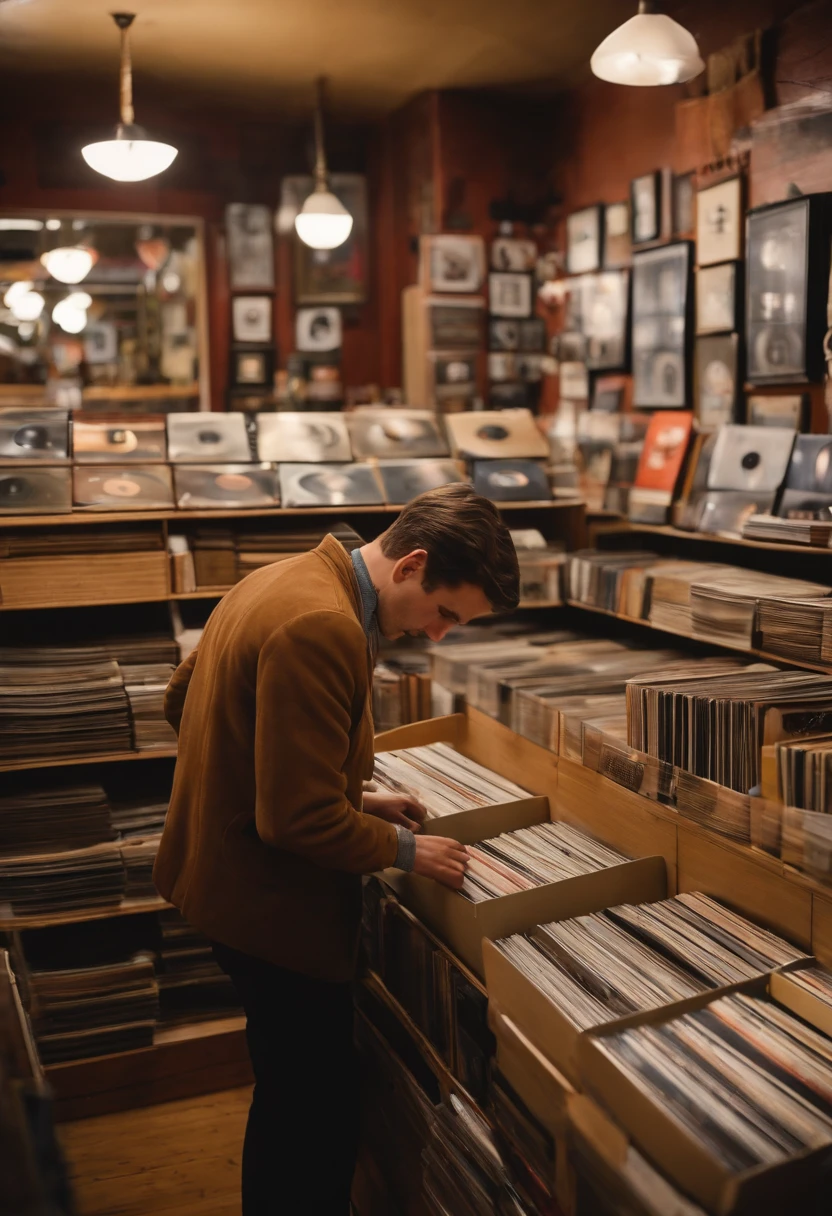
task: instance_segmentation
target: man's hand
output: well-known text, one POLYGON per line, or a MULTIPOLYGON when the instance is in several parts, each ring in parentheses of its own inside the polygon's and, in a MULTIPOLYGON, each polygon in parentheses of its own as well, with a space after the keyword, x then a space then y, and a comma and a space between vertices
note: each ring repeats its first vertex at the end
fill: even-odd
POLYGON ((454 889, 458 889, 462 887, 468 856, 466 848, 455 840, 431 835, 423 835, 416 838, 416 851, 413 872, 441 883, 454 889))
POLYGON ((395 825, 401 825, 416 833, 420 833, 426 814, 426 809, 416 798, 384 793, 365 792, 363 798, 363 808, 365 812, 395 825))

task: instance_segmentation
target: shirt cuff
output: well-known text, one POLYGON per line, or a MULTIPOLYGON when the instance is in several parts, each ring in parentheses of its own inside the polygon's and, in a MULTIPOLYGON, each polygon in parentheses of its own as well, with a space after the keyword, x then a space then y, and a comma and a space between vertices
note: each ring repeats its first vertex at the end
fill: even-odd
POLYGON ((398 848, 396 858, 394 862, 394 867, 404 871, 412 871, 415 863, 416 847, 415 836, 412 831, 401 825, 396 825, 396 830, 398 841, 398 848))

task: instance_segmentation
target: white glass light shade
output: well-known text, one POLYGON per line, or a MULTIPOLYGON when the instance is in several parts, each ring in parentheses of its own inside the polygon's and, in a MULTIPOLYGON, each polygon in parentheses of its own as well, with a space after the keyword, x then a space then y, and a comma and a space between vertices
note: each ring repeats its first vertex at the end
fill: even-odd
POLYGON ((14 300, 30 292, 34 286, 34 281, 20 280, 11 284, 5 293, 3 299, 3 304, 11 310, 14 300))
POLYGON ((76 291, 69 294, 66 298, 67 302, 74 307, 85 311, 89 309, 92 304, 92 297, 86 291, 76 291))
POLYGON ((83 331, 87 323, 87 311, 73 302, 72 297, 68 297, 59 301, 52 310, 52 320, 66 332, 72 334, 77 334, 83 331))
MULTIPOLYGON (((43 310, 45 303, 44 297, 40 293, 28 289, 24 291, 14 293, 12 288, 6 294, 4 301, 17 321, 32 322, 39 318, 43 310)), ((27 284, 27 288, 31 288, 31 284, 27 284)))
POLYGON ((143 138, 126 138, 122 137, 87 145, 82 150, 82 157, 92 169, 116 181, 129 182, 146 180, 166 170, 177 156, 178 150, 171 145, 143 138))
POLYGON ((325 190, 317 190, 308 196, 295 219, 295 227, 300 239, 311 248, 328 250, 336 248, 344 243, 350 235, 353 225, 353 217, 334 194, 325 190))
POLYGON ((61 247, 51 250, 43 254, 40 260, 52 278, 63 283, 73 285, 83 280, 89 272, 97 258, 95 252, 81 245, 61 247))
POLYGON ((657 86, 681 83, 696 77, 705 68, 697 44, 691 33, 668 16, 660 13, 640 12, 611 33, 599 46, 591 57, 591 67, 594 75, 609 82, 634 86, 657 86))

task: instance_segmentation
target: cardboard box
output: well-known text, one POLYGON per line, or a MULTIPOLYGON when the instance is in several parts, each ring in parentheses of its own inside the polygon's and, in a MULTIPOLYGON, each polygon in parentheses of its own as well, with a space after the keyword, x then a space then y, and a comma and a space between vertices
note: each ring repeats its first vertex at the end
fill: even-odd
POLYGON ((828 1036, 832 1037, 832 1010, 828 1004, 802 986, 795 983, 789 972, 779 972, 771 975, 769 979, 769 991, 772 999, 820 1030, 828 1036))
POLYGON ((489 1002, 489 1025, 496 1038, 496 1062, 499 1071, 538 1122, 555 1136, 564 1133, 568 1124, 567 1108, 568 1098, 576 1092, 571 1083, 538 1049, 498 1002, 491 998, 489 1002))

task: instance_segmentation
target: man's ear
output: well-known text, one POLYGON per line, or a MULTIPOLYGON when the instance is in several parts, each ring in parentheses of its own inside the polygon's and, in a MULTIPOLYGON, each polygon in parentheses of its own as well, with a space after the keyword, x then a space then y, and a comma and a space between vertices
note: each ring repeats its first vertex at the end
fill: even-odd
POLYGON ((424 572, 427 561, 427 552, 422 549, 417 549, 397 561, 393 572, 393 582, 401 582, 413 577, 417 577, 424 572))

